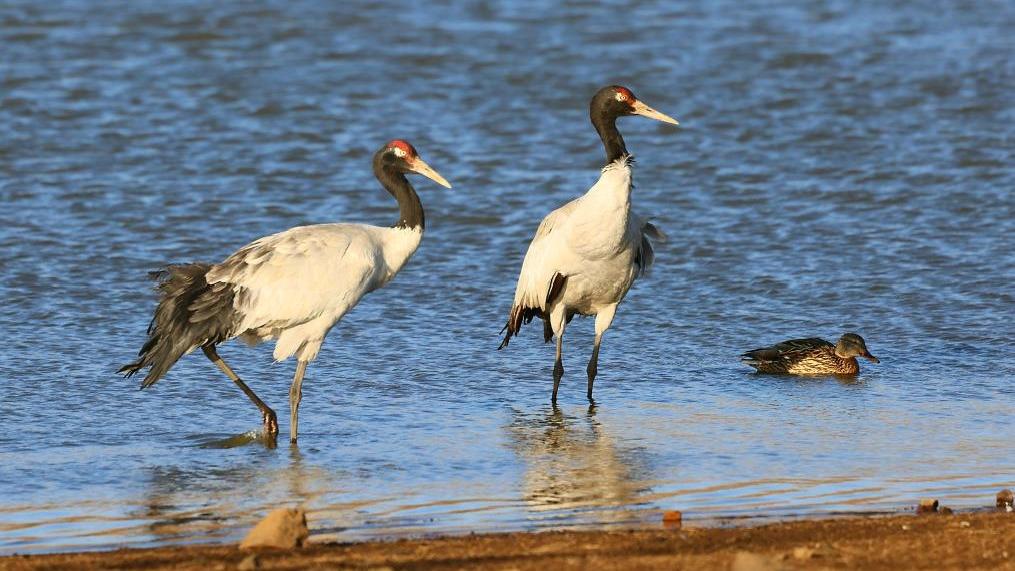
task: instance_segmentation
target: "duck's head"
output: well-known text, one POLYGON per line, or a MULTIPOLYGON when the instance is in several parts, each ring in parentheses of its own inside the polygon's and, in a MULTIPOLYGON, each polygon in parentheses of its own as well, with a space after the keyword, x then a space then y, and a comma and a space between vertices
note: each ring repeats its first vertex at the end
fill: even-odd
POLYGON ((841 358, 862 357, 874 363, 880 363, 879 359, 871 354, 867 348, 864 340, 860 335, 853 333, 845 333, 837 342, 834 350, 836 355, 841 358))

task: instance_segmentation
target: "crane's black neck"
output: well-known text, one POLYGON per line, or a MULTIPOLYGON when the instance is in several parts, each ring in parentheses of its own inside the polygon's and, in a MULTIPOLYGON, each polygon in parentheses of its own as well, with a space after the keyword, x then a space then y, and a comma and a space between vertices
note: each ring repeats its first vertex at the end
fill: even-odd
POLYGON ((376 177, 381 184, 396 200, 399 206, 399 218, 393 227, 398 228, 416 229, 423 230, 425 226, 425 217, 423 208, 417 193, 406 177, 403 171, 394 164, 385 161, 381 152, 375 156, 373 163, 373 170, 376 177))
POLYGON ((590 112, 591 120, 604 145, 606 156, 606 164, 612 163, 628 154, 623 138, 616 126, 616 121, 619 115, 604 105, 597 105, 594 99, 590 112))

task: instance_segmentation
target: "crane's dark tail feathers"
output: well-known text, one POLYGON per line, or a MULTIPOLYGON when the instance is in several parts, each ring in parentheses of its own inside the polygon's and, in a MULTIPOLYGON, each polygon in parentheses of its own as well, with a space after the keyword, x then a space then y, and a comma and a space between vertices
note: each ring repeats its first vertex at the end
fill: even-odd
POLYGON ((517 336, 523 324, 531 322, 534 317, 542 316, 542 310, 538 308, 531 308, 520 306, 513 307, 509 315, 508 320, 504 327, 502 328, 501 333, 506 333, 498 349, 502 349, 508 345, 512 337, 517 336))
POLYGON ((653 241, 665 242, 669 239, 664 232, 650 222, 645 222, 642 227, 642 237, 639 249, 637 250, 635 262, 639 270, 639 275, 647 275, 654 262, 655 257, 653 241))
MULTIPOLYGON (((500 332, 506 334, 497 350, 502 349, 508 345, 511 337, 517 336, 523 323, 530 323, 535 316, 544 319, 544 342, 548 342, 552 339, 553 331, 549 324, 549 318, 548 314, 538 307, 534 308, 517 305, 512 308, 507 322, 500 332)), ((555 272, 551 279, 545 300, 545 307, 550 308, 562 292, 567 282, 567 276, 555 272)))
POLYGON ((235 290, 234 285, 225 283, 208 284, 205 278, 211 264, 191 263, 167 266, 164 270, 149 273, 158 282, 156 289, 159 293, 159 302, 147 331, 148 338, 138 354, 138 360, 122 367, 118 372, 129 378, 146 368, 150 369, 141 384, 142 389, 154 384, 186 353, 202 345, 219 343, 231 337, 236 315, 233 305, 235 290))
MULTIPOLYGON (((530 323, 534 317, 545 317, 543 310, 538 307, 524 307, 519 304, 511 308, 511 312, 507 317, 507 322, 499 332, 505 335, 496 351, 501 350, 511 342, 511 338, 518 337, 518 332, 522 331, 522 325, 530 323)), ((544 337, 546 332, 546 326, 543 330, 544 337)), ((552 337, 553 333, 551 330, 550 334, 552 337)))

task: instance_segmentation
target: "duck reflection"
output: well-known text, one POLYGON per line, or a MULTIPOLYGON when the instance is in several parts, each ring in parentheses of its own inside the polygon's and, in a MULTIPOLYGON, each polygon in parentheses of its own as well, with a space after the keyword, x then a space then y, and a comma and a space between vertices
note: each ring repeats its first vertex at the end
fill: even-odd
MULTIPOLYGON (((530 509, 536 512, 600 507, 633 508, 649 485, 641 450, 636 448, 620 448, 605 426, 596 418, 596 407, 592 404, 585 414, 571 416, 555 406, 548 411, 531 414, 514 411, 513 421, 509 427, 513 448, 525 465, 523 488, 524 498, 530 509)), ((623 509, 590 510, 598 524, 631 519, 631 514, 623 509)))

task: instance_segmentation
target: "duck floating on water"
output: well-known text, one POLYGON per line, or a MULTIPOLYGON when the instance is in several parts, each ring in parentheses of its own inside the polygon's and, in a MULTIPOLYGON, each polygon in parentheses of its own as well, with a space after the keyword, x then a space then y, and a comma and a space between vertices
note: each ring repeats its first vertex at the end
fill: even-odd
POLYGON ((784 341, 775 345, 746 352, 741 357, 742 362, 753 367, 760 373, 804 375, 856 375, 860 371, 856 357, 863 357, 874 363, 880 363, 879 359, 870 353, 862 337, 854 333, 846 333, 834 344, 819 338, 796 339, 784 341))

